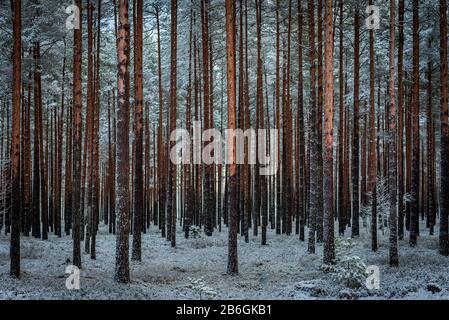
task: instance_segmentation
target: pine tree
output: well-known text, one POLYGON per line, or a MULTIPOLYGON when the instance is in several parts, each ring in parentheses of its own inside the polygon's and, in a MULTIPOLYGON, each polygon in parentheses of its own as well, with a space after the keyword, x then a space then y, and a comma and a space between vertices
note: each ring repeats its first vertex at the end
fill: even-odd
MULTIPOLYGON (((371 199, 372 197, 371 206, 372 210, 371 215, 371 236, 372 250, 377 252, 377 214, 376 210, 377 206, 377 169, 376 146, 376 138, 377 134, 376 130, 375 113, 375 81, 374 66, 375 62, 374 55, 374 32, 371 28, 369 31, 369 49, 370 63, 369 67, 370 79, 369 83, 370 88, 369 101, 369 125, 368 123, 369 132, 368 171, 369 177, 369 192, 371 192, 371 199)), ((372 5, 372 0, 370 0, 370 5, 372 5)))
POLYGON ((360 175, 359 171, 360 157, 359 151, 360 139, 360 116, 359 112, 360 108, 360 44, 360 16, 359 7, 357 6, 354 13, 354 87, 353 98, 354 102, 353 121, 353 130, 352 153, 352 220, 351 237, 358 237, 360 233, 359 228, 359 224, 360 204, 359 200, 360 190, 359 179, 360 175))
POLYGON ((398 126, 397 130, 398 134, 397 155, 398 186, 398 236, 402 241, 404 233, 404 200, 403 202, 404 194, 404 151, 403 137, 404 117, 404 91, 403 76, 404 72, 403 68, 404 38, 404 6, 405 8, 404 0, 399 0, 398 9, 398 60, 397 64, 398 84, 398 104, 397 108, 398 118, 398 126))
MULTIPOLYGON (((208 130, 212 128, 210 121, 211 115, 211 89, 210 84, 211 80, 210 75, 210 64, 209 57, 210 53, 209 34, 209 0, 201 0, 201 18, 202 40, 202 51, 203 73, 203 84, 204 106, 203 104, 204 112, 204 123, 203 130, 208 130)), ((214 206, 212 197, 213 187, 212 181, 213 175, 213 166, 210 164, 206 164, 204 170, 204 197, 205 221, 204 219, 205 227, 205 233, 207 236, 211 236, 213 232, 213 206, 214 206)))
POLYGON ((325 264, 333 263, 335 256, 334 233, 334 223, 333 174, 333 117, 334 107, 333 94, 334 90, 333 75, 333 55, 334 51, 333 42, 333 28, 332 5, 332 0, 325 0, 325 8, 324 23, 325 27, 324 36, 325 41, 324 70, 324 133, 324 152, 323 156, 324 164, 324 180, 323 184, 324 188, 324 259, 325 264))
POLYGON ((439 246, 439 250, 442 255, 447 256, 449 255, 448 215, 449 211, 449 199, 447 196, 449 189, 449 137, 448 114, 448 70, 447 57, 448 53, 447 34, 447 4, 446 0, 439 0, 440 9, 440 69, 440 98, 441 120, 441 193, 442 195, 440 205, 440 225, 439 246))
MULTIPOLYGON (((225 0, 226 16, 226 49, 227 71, 227 84, 228 106, 228 129, 236 129, 236 72, 235 68, 236 64, 235 49, 235 9, 233 0, 225 0)), ((227 270, 228 274, 238 274, 237 238, 237 226, 238 222, 237 201, 237 187, 236 180, 237 176, 236 159, 236 148, 234 139, 229 136, 228 141, 229 173, 230 205, 229 237, 228 250, 228 261, 227 270)))
POLYGON ((394 79, 395 81, 395 26, 395 0, 390 0, 390 40, 389 61, 390 65, 389 82, 389 152, 388 156, 389 160, 388 165, 389 192, 390 210, 389 219, 390 233, 389 237, 390 243, 389 259, 390 257, 390 266, 394 267, 398 267, 398 252, 397 229, 397 173, 396 140, 397 136, 396 129, 396 120, 395 87, 394 79))
POLYGON ((301 0, 298 0, 297 4, 298 18, 298 28, 297 32, 298 40, 298 90, 296 126, 296 166, 297 196, 296 194, 297 204, 296 208, 297 212, 297 226, 299 222, 299 239, 304 242, 305 238, 305 210, 306 206, 305 199, 305 153, 304 122, 303 80, 303 66, 302 68, 303 60, 302 42, 303 30, 303 9, 301 4, 301 0))
POLYGON ((420 128, 419 119, 420 113, 419 88, 420 84, 419 73, 419 63, 420 59, 419 54, 419 0, 413 0, 413 51, 412 92, 412 132, 413 136, 412 155, 411 199, 410 226, 410 244, 412 247, 416 246, 419 233, 419 217, 420 203, 419 199, 420 193, 420 128))
POLYGON ((13 1, 13 70, 12 113, 12 138, 11 143, 12 147, 11 152, 12 174, 11 178, 12 184, 12 207, 11 226, 10 271, 11 276, 18 278, 20 277, 20 208, 20 178, 19 174, 20 166, 20 129, 21 107, 20 95, 21 91, 21 73, 22 65, 21 56, 22 16, 21 0, 13 1))
POLYGON ((134 67, 134 86, 135 94, 134 109, 135 107, 134 120, 135 157, 134 166, 134 210, 133 236, 132 259, 136 261, 141 261, 141 236, 143 212, 143 156, 143 125, 142 121, 143 109, 143 85, 142 80, 143 76, 142 61, 143 23, 143 0, 137 0, 135 7, 136 11, 134 14, 134 54, 135 58, 134 67))
MULTIPOLYGON (((314 0, 309 0, 308 5, 309 39, 309 44, 310 48, 309 52, 310 74, 310 101, 309 105, 310 111, 310 131, 309 135, 310 145, 310 162, 317 163, 318 159, 317 158, 318 151, 317 142, 318 138, 316 100, 316 86, 315 51, 315 35, 314 28, 315 24, 314 13, 314 0)), ((317 165, 310 165, 310 197, 311 201, 310 205, 309 226, 308 253, 315 253, 315 245, 316 223, 318 213, 318 193, 317 195, 318 184, 322 182, 318 180, 317 165)))
MULTIPOLYGON (((177 4, 177 0, 171 0, 171 55, 170 62, 171 60, 170 87, 170 102, 169 133, 173 132, 176 128, 177 106, 177 4)), ((176 246, 176 232, 177 210, 176 183, 176 165, 170 160, 169 165, 167 191, 167 214, 170 220, 170 239, 168 239, 171 243, 172 248, 176 246)), ((170 140, 169 146, 171 151, 175 145, 175 141, 170 140)))
POLYGON ((117 56, 118 62, 118 102, 117 125, 118 136, 117 139, 117 194, 116 211, 118 215, 118 223, 116 243, 116 251, 115 280, 120 283, 126 283, 130 282, 129 267, 129 201, 129 108, 129 91, 127 78, 129 77, 129 33, 128 4, 128 0, 119 0, 119 15, 118 38, 117 56))
MULTIPOLYGON (((80 246, 81 232, 80 228, 81 212, 80 202, 81 194, 81 154, 82 132, 82 77, 81 70, 82 48, 82 25, 80 21, 79 28, 74 28, 73 72, 73 123, 73 162, 72 197, 71 201, 73 210, 73 264, 79 268, 81 268, 81 253, 80 246)), ((82 7, 81 0, 77 0, 76 5, 80 11, 80 17, 82 12, 82 7)))

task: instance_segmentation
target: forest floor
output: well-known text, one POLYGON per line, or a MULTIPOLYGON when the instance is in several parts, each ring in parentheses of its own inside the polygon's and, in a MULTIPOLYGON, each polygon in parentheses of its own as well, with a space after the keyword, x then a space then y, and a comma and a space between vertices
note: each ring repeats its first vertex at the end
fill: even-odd
POLYGON ((67 290, 65 284, 67 276, 64 271, 72 258, 72 242, 70 237, 57 238, 53 235, 46 241, 22 237, 22 278, 16 281, 9 276, 9 238, 2 234, 0 238, 0 299, 197 299, 399 299, 449 299, 449 258, 438 255, 438 236, 429 236, 424 227, 416 248, 410 248, 406 239, 399 242, 400 268, 388 267, 388 234, 379 233, 379 250, 374 254, 370 249, 369 233, 362 228, 360 238, 356 240, 351 254, 358 256, 367 265, 377 265, 380 270, 380 290, 369 290, 364 286, 353 290, 320 269, 322 262, 322 244, 317 245, 317 254, 307 254, 307 242, 300 242, 297 236, 276 235, 272 229, 268 231, 268 246, 260 246, 260 237, 251 236, 248 244, 239 237, 239 276, 226 275, 227 255, 227 230, 217 232, 210 238, 203 236, 197 239, 184 239, 180 229, 177 234, 177 248, 171 248, 170 243, 160 237, 159 231, 153 226, 142 238, 142 263, 131 262, 131 283, 126 285, 114 283, 115 247, 115 237, 107 232, 106 228, 101 227, 97 239, 97 260, 92 260, 84 253, 80 282, 81 290, 67 290), (189 288, 197 279, 202 279, 196 289, 189 288))

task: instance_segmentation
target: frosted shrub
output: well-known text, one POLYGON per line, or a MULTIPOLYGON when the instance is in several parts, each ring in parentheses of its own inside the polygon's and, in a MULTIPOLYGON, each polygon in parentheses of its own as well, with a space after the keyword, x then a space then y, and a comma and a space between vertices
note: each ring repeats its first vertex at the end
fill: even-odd
POLYGON ((196 226, 191 226, 190 225, 189 230, 193 238, 196 239, 201 238, 201 234, 202 232, 200 227, 196 226))
POLYGON ((387 224, 390 211, 390 203, 388 189, 388 182, 386 178, 380 177, 377 181, 377 205, 378 221, 378 225, 380 229, 384 232, 388 224, 387 224))
MULTIPOLYGON (((384 232, 388 226, 388 222, 390 210, 390 206, 388 188, 388 180, 383 177, 377 179, 376 187, 376 191, 377 199, 376 197, 377 207, 377 220, 378 228, 384 232)), ((367 197, 369 200, 367 204, 361 206, 360 211, 360 216, 362 219, 363 227, 368 227, 368 224, 371 223, 372 209, 372 192, 367 193, 367 197)))
POLYGON ((335 242, 336 250, 335 265, 324 265, 320 268, 325 272, 330 273, 331 275, 336 281, 341 282, 349 288, 357 288, 361 286, 365 283, 367 276, 365 263, 361 259, 361 258, 355 255, 351 255, 351 251, 354 246, 352 239, 346 239, 337 238, 335 242))
POLYGON ((207 299, 211 299, 217 296, 217 292, 205 284, 204 279, 203 277, 197 278, 192 278, 188 277, 188 280, 191 282, 186 286, 190 289, 196 294, 198 295, 200 300, 204 298, 203 297, 207 299))

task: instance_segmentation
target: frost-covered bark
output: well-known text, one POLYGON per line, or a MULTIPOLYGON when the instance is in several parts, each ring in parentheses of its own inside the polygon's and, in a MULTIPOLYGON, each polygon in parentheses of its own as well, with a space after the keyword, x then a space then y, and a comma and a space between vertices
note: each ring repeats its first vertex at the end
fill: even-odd
POLYGON ((420 189, 420 123, 419 119, 420 113, 420 89, 419 60, 420 62, 419 33, 419 28, 420 24, 419 17, 419 0, 413 0, 413 52, 412 89, 412 119, 411 123, 412 127, 412 141, 411 186, 411 194, 410 231, 410 246, 416 246, 419 233, 420 189))
POLYGON ((324 201, 323 205, 324 213, 324 263, 327 264, 333 263, 335 256, 334 231, 334 220, 333 177, 333 126, 334 104, 333 94, 334 92, 333 69, 333 55, 334 51, 333 38, 333 27, 332 4, 332 0, 325 0, 324 29, 325 48, 324 61, 324 137, 324 152, 323 156, 324 164, 324 180, 323 184, 324 188, 324 201))
POLYGON ((304 124, 304 118, 303 75, 303 52, 302 48, 303 26, 303 10, 301 0, 297 0, 298 26, 297 34, 298 40, 298 97, 296 125, 296 140, 296 182, 297 190, 296 199, 297 203, 296 210, 298 211, 297 215, 297 219, 299 219, 299 235, 299 239, 304 242, 305 238, 305 211, 306 207, 305 186, 305 139, 304 135, 305 131, 304 124))
POLYGON ((353 102, 354 106, 353 115, 353 130, 352 153, 352 210, 351 233, 351 237, 358 237, 360 233, 359 228, 360 200, 360 187, 359 183, 360 173, 359 168, 360 170, 360 151, 359 147, 360 143, 360 81, 359 77, 360 73, 360 13, 358 5, 355 9, 354 18, 354 85, 353 102))
MULTIPOLYGON (((369 32, 369 53, 370 61, 369 72, 370 76, 369 87, 369 122, 368 126, 369 134, 369 157, 368 155, 369 192, 371 192, 371 245, 373 251, 377 251, 377 214, 376 210, 377 206, 377 196, 376 192, 377 188, 377 164, 376 145, 377 137, 375 107, 375 78, 374 40, 374 32, 371 28, 369 32)), ((370 0, 370 4, 372 5, 372 0, 370 0)))

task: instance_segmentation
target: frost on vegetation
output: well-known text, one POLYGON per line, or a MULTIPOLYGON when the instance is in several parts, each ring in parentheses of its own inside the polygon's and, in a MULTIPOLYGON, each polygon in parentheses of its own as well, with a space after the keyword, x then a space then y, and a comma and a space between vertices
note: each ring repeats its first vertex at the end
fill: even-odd
POLYGON ((194 293, 194 294, 198 296, 201 301, 203 298, 208 299, 212 299, 216 297, 217 296, 217 292, 213 289, 211 287, 207 286, 204 280, 204 277, 196 278, 187 277, 190 283, 188 285, 187 283, 187 288, 191 289, 194 293))
POLYGON ((189 230, 191 234, 194 239, 197 239, 202 237, 201 234, 202 232, 200 227, 196 226, 191 226, 190 225, 189 230))
POLYGON ((346 286, 350 288, 359 288, 364 284, 368 275, 366 272, 367 267, 360 257, 351 254, 354 244, 353 239, 345 239, 337 238, 335 241, 336 257, 333 265, 322 265, 321 270, 330 274, 333 279, 344 284, 346 286))
MULTIPOLYGON (((377 214, 377 223, 379 230, 381 230, 383 235, 388 229, 388 225, 390 210, 390 202, 388 188, 388 182, 387 178, 383 177, 378 177, 376 185, 376 191, 377 199, 376 197, 377 207, 376 206, 377 214)), ((363 205, 362 203, 360 210, 360 216, 362 219, 363 227, 368 229, 371 222, 372 210, 372 204, 371 200, 367 204, 363 205)), ((405 203, 412 201, 412 196, 408 193, 404 193, 403 199, 405 203)), ((372 199, 372 192, 367 193, 367 198, 372 199)))

